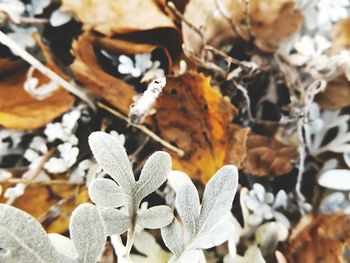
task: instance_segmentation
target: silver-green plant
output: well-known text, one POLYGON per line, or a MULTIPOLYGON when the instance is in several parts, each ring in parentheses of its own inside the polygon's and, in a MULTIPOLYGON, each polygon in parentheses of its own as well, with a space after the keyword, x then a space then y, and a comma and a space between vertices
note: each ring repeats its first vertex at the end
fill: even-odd
POLYGON ((139 225, 144 228, 153 229, 165 227, 173 221, 173 214, 172 209, 164 205, 152 207, 145 211, 139 212, 139 207, 142 199, 159 188, 164 183, 171 168, 171 158, 169 154, 164 152, 156 152, 149 157, 144 166, 141 172, 139 180, 135 181, 131 165, 124 147, 112 136, 103 132, 95 132, 90 135, 89 140, 90 147, 97 161, 101 166, 115 181, 103 178, 95 179, 89 186, 89 196, 97 206, 101 208, 100 210, 105 223, 108 235, 120 234, 128 230, 125 258, 128 257, 135 237, 136 225, 139 225), (127 209, 127 213, 116 208, 125 206, 127 209))
POLYGON ((136 227, 152 229, 162 228, 161 233, 166 245, 173 254, 171 262, 186 262, 189 256, 192 262, 196 262, 196 258, 205 258, 202 249, 210 248, 225 242, 234 231, 234 225, 231 220, 226 220, 237 188, 238 175, 236 167, 231 165, 225 166, 218 171, 207 184, 201 206, 197 190, 191 181, 186 182, 177 194, 176 199, 176 208, 182 219, 182 223, 175 219, 171 208, 163 205, 139 210, 142 199, 156 190, 165 182, 171 167, 171 160, 170 155, 164 152, 156 152, 147 160, 137 181, 133 175, 132 168, 124 148, 116 138, 104 132, 95 132, 89 136, 89 143, 96 160, 101 166, 113 179, 101 178, 96 179, 91 182, 88 189, 90 198, 97 205, 89 204, 81 204, 73 212, 70 223, 70 238, 55 234, 47 234, 38 221, 27 213, 8 205, 0 204, 0 262, 9 263, 15 262, 22 263, 95 263, 100 259, 107 236, 118 235, 127 231, 127 238, 125 252, 115 251, 122 257, 117 259, 122 262, 132 262, 130 251, 135 241, 136 227))
POLYGON ((55 249, 61 246, 47 235, 45 231, 37 220, 30 215, 23 211, 8 205, 0 204, 0 262, 5 263, 78 263, 96 263, 99 259, 104 247, 106 238, 104 223, 96 207, 90 204, 82 204, 75 209, 71 217, 70 230, 71 239, 67 239, 66 247, 73 247, 73 251, 66 249, 55 249))
POLYGON ((206 249, 219 245, 228 240, 230 236, 234 231, 234 225, 230 221, 226 220, 226 216, 230 211, 238 183, 238 175, 237 168, 232 165, 227 165, 218 170, 216 174, 212 177, 206 186, 201 205, 199 198, 198 193, 192 182, 186 183, 177 194, 175 204, 177 210, 183 223, 182 224, 176 219, 169 225, 161 230, 162 237, 165 244, 173 254, 173 256, 170 262, 199 262, 204 256, 202 250, 206 249))

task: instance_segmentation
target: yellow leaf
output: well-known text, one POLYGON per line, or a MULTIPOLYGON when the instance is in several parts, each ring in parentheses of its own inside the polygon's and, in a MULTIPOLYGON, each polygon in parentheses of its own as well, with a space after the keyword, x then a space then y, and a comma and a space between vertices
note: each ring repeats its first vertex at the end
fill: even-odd
POLYGON ((194 178, 206 183, 215 172, 225 164, 234 164, 238 165, 242 162, 245 152, 245 138, 248 130, 240 128, 236 126, 232 126, 231 122, 237 111, 231 103, 223 97, 219 91, 210 86, 210 79, 201 74, 193 72, 189 72, 179 77, 168 77, 166 86, 157 102, 157 110, 156 117, 161 137, 185 151, 185 155, 182 159, 175 155, 173 157, 173 168, 184 171, 194 178))

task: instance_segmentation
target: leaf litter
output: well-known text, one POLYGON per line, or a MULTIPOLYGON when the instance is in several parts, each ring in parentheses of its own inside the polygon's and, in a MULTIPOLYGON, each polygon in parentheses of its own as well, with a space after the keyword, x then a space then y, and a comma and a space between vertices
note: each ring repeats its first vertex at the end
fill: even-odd
POLYGON ((192 0, 174 1, 160 0, 104 1, 0 0, 0 262, 226 262, 343 262, 349 262, 350 190, 350 100, 349 1, 278 0, 273 2, 265 0, 192 0))

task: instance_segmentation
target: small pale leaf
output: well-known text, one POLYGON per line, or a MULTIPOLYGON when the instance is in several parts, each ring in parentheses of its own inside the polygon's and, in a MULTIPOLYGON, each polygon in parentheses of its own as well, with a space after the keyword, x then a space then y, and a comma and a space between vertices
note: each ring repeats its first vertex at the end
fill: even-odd
POLYGON ((107 236, 120 234, 127 230, 130 223, 129 215, 126 214, 117 209, 109 208, 105 208, 100 210, 101 215, 105 225, 107 236))
POLYGON ((57 251, 69 257, 70 258, 76 258, 78 255, 74 244, 72 240, 65 236, 59 234, 53 233, 49 233, 48 236, 51 242, 57 251))
POLYGON ((200 207, 200 202, 196 187, 194 185, 192 182, 188 182, 180 189, 176 196, 176 206, 177 210, 180 215, 183 222, 186 227, 186 229, 190 235, 190 238, 194 237, 196 233, 197 229, 197 221, 199 217, 200 207))
POLYGON ((48 237, 45 231, 37 220, 27 213, 8 205, 0 204, 0 247, 2 250, 0 254, 0 262, 5 263, 11 263, 15 262, 22 263, 42 263, 51 262, 55 263, 64 262, 71 262, 73 261, 57 252, 48 237))
POLYGON ((208 231, 197 236, 191 247, 191 248, 196 249, 207 249, 220 245, 229 239, 232 234, 233 234, 235 230, 235 226, 231 223, 225 220, 221 220, 221 221, 212 226, 208 231))
POLYGON ((106 237, 106 232, 103 220, 97 209, 94 205, 90 204, 81 204, 74 210, 71 217, 70 226, 70 236, 74 243, 79 255, 78 260, 79 263, 96 263, 99 259, 105 245, 106 237))
POLYGON ((232 165, 226 165, 219 169, 216 173, 210 180, 206 186, 203 197, 201 211, 199 220, 199 224, 201 229, 198 231, 205 231, 217 222, 222 216, 226 212, 230 210, 237 189, 238 181, 238 172, 236 167, 232 165))
POLYGON ((126 152, 124 148, 116 138, 104 132, 93 132, 89 137, 89 144, 92 151, 97 161, 106 172, 122 187, 128 192, 131 192, 135 185, 135 181, 131 165, 126 152))
POLYGON ((99 178, 92 181, 89 185, 89 195, 91 199, 96 205, 104 207, 118 207, 126 205, 128 202, 128 195, 122 191, 121 187, 120 187, 112 180, 107 179, 103 178, 99 178))
POLYGON ((164 183, 171 168, 171 158, 168 153, 159 151, 154 153, 149 157, 144 166, 141 172, 140 178, 137 182, 137 190, 135 194, 135 200, 141 201, 145 197, 156 190, 164 183))
POLYGON ((173 221, 173 222, 166 227, 161 229, 161 235, 165 245, 174 255, 181 255, 182 252, 184 247, 183 240, 183 230, 180 223, 179 222, 175 217, 173 221))
POLYGON ((322 186, 326 188, 333 189, 341 191, 349 191, 350 189, 350 170, 342 169, 332 169, 322 174, 318 180, 318 183, 322 186))
POLYGON ((170 224, 172 221, 174 217, 172 210, 169 206, 162 205, 158 206, 152 207, 143 212, 139 214, 137 223, 144 228, 149 229, 156 229, 164 227, 170 224))

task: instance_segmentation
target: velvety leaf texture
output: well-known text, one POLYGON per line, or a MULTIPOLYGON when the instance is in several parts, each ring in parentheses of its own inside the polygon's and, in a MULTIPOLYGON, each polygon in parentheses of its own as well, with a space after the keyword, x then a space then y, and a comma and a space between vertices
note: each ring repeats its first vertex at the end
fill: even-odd
POLYGON ((161 205, 159 206, 152 207, 143 212, 139 214, 137 223, 144 228, 151 229, 156 229, 164 227, 170 224, 174 218, 172 210, 169 206, 161 205))
POLYGON ((207 249, 221 244, 229 239, 230 235, 234 232, 235 226, 229 221, 225 217, 230 211, 237 188, 238 180, 238 175, 237 168, 232 165, 227 165, 218 170, 215 175, 211 178, 206 187, 204 193, 200 213, 199 210, 199 200, 197 191, 192 183, 186 183, 177 194, 176 199, 176 208, 184 224, 185 235, 183 233, 180 223, 175 219, 172 224, 162 229, 162 235, 165 245, 172 251, 174 255, 171 262, 182 262, 183 258, 189 253, 203 249, 207 249), (184 238, 189 235, 189 238, 184 238))
POLYGON ((176 197, 176 204, 177 210, 180 215, 182 220, 185 225, 187 230, 189 233, 191 238, 195 236, 197 229, 197 223, 199 215, 200 209, 200 203, 198 194, 196 188, 192 182, 188 182, 181 188, 176 197))
POLYGON ((137 190, 135 194, 135 200, 141 200, 146 196, 153 192, 157 189, 164 183, 171 168, 171 158, 169 154, 165 152, 156 152, 150 156, 146 162, 141 172, 140 178, 137 182, 137 190))
POLYGON ((93 132, 89 137, 89 144, 92 151, 97 161, 106 172, 122 187, 127 191, 131 192, 135 185, 135 181, 131 165, 128 158, 127 154, 124 148, 117 139, 110 135, 104 132, 93 132))
POLYGON ((161 229, 161 235, 165 244, 170 251, 175 255, 179 255, 182 253, 183 249, 183 242, 182 244, 183 238, 183 231, 181 225, 178 220, 174 218, 173 222, 166 227, 161 229))
POLYGON ((106 238, 106 233, 104 224, 101 216, 98 211, 96 207, 90 204, 82 204, 75 209, 72 215, 70 225, 70 234, 73 241, 77 249, 79 255, 78 260, 79 263, 96 263, 99 259, 104 247, 106 238))
POLYGON ((103 219, 106 229, 107 235, 113 235, 120 234, 124 232, 128 229, 130 222, 129 215, 128 215, 124 213, 119 210, 110 208, 105 208, 100 210, 101 215, 103 219))
POLYGON ((55 250, 48 237, 45 231, 37 220, 28 214, 18 209, 8 205, 0 204, 0 247, 5 251, 1 251, 0 256, 0 262, 9 263, 42 263, 51 262, 55 263, 64 262, 71 262, 70 260, 55 250))
POLYGON ((128 202, 128 195, 122 191, 122 190, 114 181, 107 179, 99 178, 92 181, 89 186, 89 195, 91 199, 96 205, 104 207, 118 207, 126 205, 128 202))
POLYGON ((218 170, 214 176, 211 179, 206 186, 203 197, 202 206, 200 216, 199 224, 201 227, 201 231, 206 231, 206 228, 208 228, 215 224, 221 218, 225 211, 230 209, 237 189, 238 181, 238 172, 236 167, 232 165, 227 165, 218 170))

